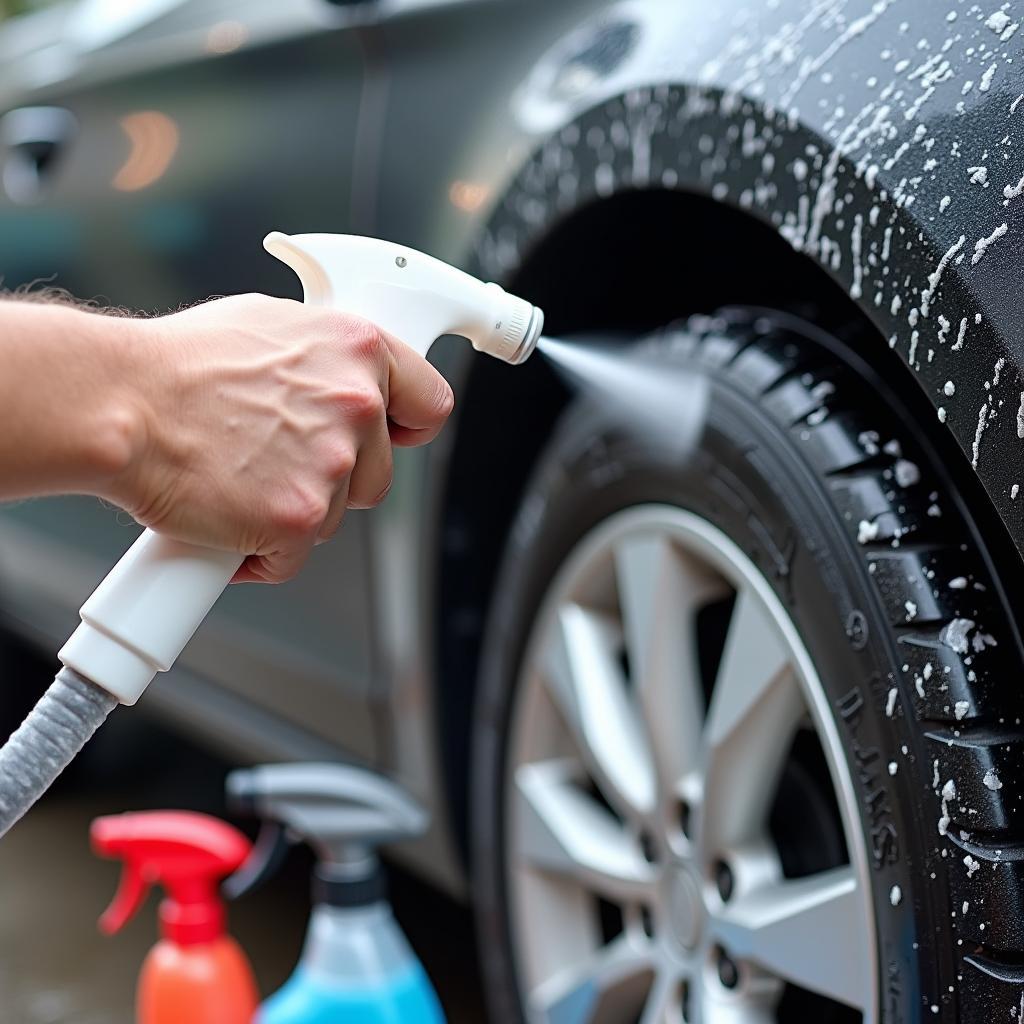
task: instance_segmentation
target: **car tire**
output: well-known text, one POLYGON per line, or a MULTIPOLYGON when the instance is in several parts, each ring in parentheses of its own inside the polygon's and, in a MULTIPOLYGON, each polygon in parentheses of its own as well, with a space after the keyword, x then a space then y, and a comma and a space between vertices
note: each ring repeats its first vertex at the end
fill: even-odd
MULTIPOLYGON (((648 994, 604 999, 600 986, 578 986, 545 1013, 531 1007, 533 981, 524 962, 520 870, 525 857, 515 795, 521 770, 512 751, 549 729, 566 729, 565 707, 549 702, 559 721, 520 721, 535 670, 537 625, 576 552, 617 517, 656 507, 701 521, 755 567, 813 664, 822 698, 818 734, 829 771, 816 752, 789 780, 790 751, 766 825, 786 883, 864 856, 860 882, 869 931, 860 950, 872 980, 861 1011, 815 993, 813 981, 773 974, 773 951, 757 944, 735 957, 746 986, 774 977, 768 996, 727 1018, 738 1021, 985 1021, 1024 1019, 1024 852, 1019 784, 1024 782, 1020 638, 982 538, 945 466, 892 388, 848 348, 810 324, 779 312, 735 310, 677 325, 640 345, 630 358, 661 366, 660 380, 679 389, 679 409, 666 409, 660 437, 645 416, 627 417, 608 396, 581 395, 568 409, 538 463, 507 546, 489 615, 474 718, 470 828, 480 951, 493 1021, 719 1019, 702 1008, 729 998, 721 973, 722 944, 696 939, 673 961, 683 981, 656 1016, 642 1016, 662 975, 651 973, 648 994), (848 818, 844 818, 837 778, 847 786, 848 818)), ((663 920, 666 888, 657 882, 653 907, 614 906, 609 926, 607 891, 587 910, 597 942, 646 941, 651 918, 663 920)), ((672 844, 631 824, 585 768, 574 784, 595 805, 588 811, 621 824, 659 872, 674 855, 672 844)), ((562 927, 558 915, 580 905, 560 864, 536 891, 550 895, 550 918, 534 936, 562 927)), ((712 863, 691 864, 705 906, 702 929, 728 910, 712 863)), ((700 670, 714 676, 722 660, 700 670)))

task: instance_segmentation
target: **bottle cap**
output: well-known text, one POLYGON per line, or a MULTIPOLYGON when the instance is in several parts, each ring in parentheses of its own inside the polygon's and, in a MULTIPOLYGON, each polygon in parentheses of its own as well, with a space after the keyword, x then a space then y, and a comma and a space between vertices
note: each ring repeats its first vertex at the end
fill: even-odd
POLYGON ((218 890, 218 881, 236 870, 246 860, 252 845, 239 830, 213 817, 189 811, 128 812, 94 819, 90 832, 93 849, 102 856, 123 860, 124 866, 116 896, 98 922, 104 934, 115 934, 135 915, 153 884, 161 886, 167 894, 159 909, 161 935, 181 946, 213 941, 225 932, 225 909, 218 890))

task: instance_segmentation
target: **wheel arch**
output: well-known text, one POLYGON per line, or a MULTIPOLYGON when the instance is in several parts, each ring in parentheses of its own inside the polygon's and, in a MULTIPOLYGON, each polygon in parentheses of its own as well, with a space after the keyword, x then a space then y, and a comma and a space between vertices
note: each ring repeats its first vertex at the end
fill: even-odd
MULTIPOLYGON (((917 423, 941 452, 976 517, 988 523, 1008 564, 1019 564, 1024 544, 1024 519, 1016 514, 1013 467, 1020 464, 1016 399, 1024 394, 1016 270, 1022 223, 1012 196, 1003 202, 1008 157, 1016 99, 1008 71, 1024 49, 1024 34, 978 46, 987 29, 981 17, 950 27, 943 10, 916 10, 912 27, 885 4, 865 5, 863 18, 786 20, 792 8, 746 10, 735 26, 694 11, 623 1, 544 54, 514 97, 511 155, 533 150, 511 180, 490 180, 497 200, 479 223, 469 267, 482 277, 501 281, 545 307, 549 334, 592 331, 642 332, 683 313, 712 310, 720 302, 783 305, 813 317, 899 383, 917 423), (626 21, 637 26, 638 44, 611 75, 592 75, 584 92, 566 99, 564 72, 597 51, 595 42, 626 21), (964 172, 992 150, 993 188, 986 190, 964 172), (996 228, 989 244, 971 253, 996 228)), ((464 821, 465 735, 480 637, 506 528, 529 476, 534 456, 566 397, 535 365, 513 371, 479 361, 464 370, 458 429, 440 496, 443 531, 432 591, 440 599, 429 627, 437 640, 436 689, 445 774, 456 822, 464 821), (471 496, 473 470, 489 460, 501 465, 501 485, 471 496), (473 537, 475 521, 489 537, 482 545, 473 537)))
MULTIPOLYGON (((616 337, 624 344, 678 318, 728 305, 763 306, 790 311, 823 327, 894 380, 909 384, 914 376, 862 311, 820 265, 794 249, 779 233, 749 213, 689 190, 628 189, 586 204, 554 223, 527 253, 505 284, 544 307, 548 334, 616 337), (700 231, 713 240, 683 280, 672 272, 679 231, 700 231)), ((572 395, 541 357, 513 370, 492 359, 473 359, 460 390, 457 432, 446 470, 436 581, 436 711, 446 791, 457 838, 464 844, 467 829, 466 782, 469 771, 469 739, 476 675, 487 617, 507 537, 542 447, 572 395), (475 485, 481 466, 499 466, 484 489, 475 485)), ((904 387, 919 426, 927 423, 930 440, 943 448, 947 467, 971 502, 989 505, 968 461, 947 432, 941 431, 920 388, 904 387)), ((1011 543, 990 505, 990 528, 1011 543)))

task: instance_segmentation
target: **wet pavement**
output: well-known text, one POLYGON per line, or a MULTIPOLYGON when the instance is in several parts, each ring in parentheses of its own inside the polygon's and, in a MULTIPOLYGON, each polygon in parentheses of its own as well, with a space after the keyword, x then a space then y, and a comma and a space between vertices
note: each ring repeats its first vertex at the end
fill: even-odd
MULTIPOLYGON (((156 896, 152 896, 120 935, 107 939, 97 932, 96 920, 114 894, 120 865, 99 859, 88 848, 88 825, 93 816, 132 809, 174 807, 221 813, 220 793, 226 766, 137 714, 112 717, 78 766, 0 844, 0 1021, 20 1024, 132 1024, 134 986, 141 961, 156 938, 156 896)), ((467 911, 414 878, 392 871, 392 893, 396 912, 436 984, 450 1022, 460 1024, 484 1021, 474 961, 471 918, 467 911)), ((294 850, 284 871, 269 885, 230 907, 230 929, 252 959, 262 995, 272 992, 288 977, 298 956, 308 914, 308 859, 294 850)))

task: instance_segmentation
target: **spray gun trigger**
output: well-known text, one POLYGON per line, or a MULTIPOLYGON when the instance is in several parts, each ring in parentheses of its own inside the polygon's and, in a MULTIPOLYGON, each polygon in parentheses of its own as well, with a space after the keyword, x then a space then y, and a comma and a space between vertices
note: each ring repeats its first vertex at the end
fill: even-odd
POLYGON ((284 827, 274 821, 262 824, 256 840, 249 855, 237 871, 225 879, 221 884, 221 893, 227 900, 235 900, 262 886, 277 872, 284 860, 293 841, 284 827))
POLYGON ((149 884, 143 877, 139 864, 127 862, 122 872, 117 890, 110 904, 99 919, 99 928, 103 934, 112 935, 118 932, 136 913, 147 895, 149 884))

